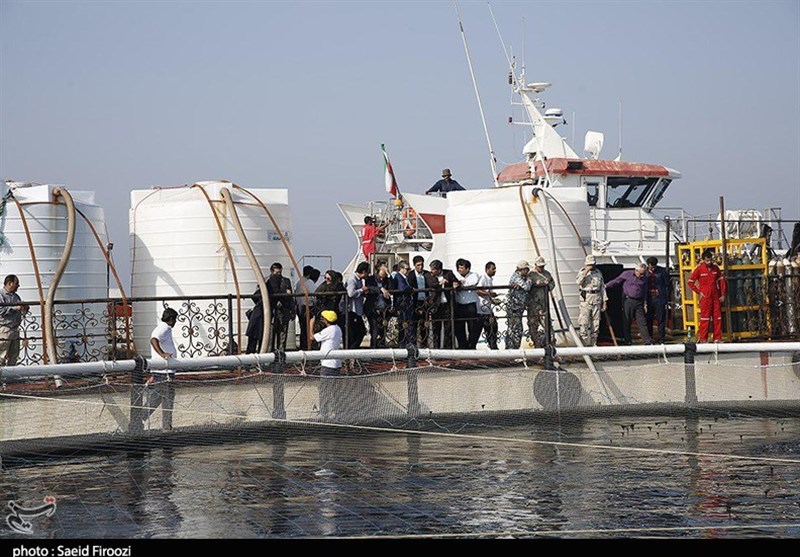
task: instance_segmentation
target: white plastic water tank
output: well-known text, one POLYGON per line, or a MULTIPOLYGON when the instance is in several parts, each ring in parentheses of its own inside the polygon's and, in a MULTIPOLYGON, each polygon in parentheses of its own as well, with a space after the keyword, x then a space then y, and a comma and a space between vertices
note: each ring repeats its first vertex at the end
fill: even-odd
MULTIPOLYGON (((35 320, 36 324, 30 328, 31 339, 21 350, 20 363, 42 363, 42 335, 40 298, 31 253, 23 222, 23 215, 30 233, 30 241, 37 261, 44 299, 64 250, 68 225, 67 208, 63 201, 57 203, 52 190, 65 186, 36 184, 7 181, 0 186, 0 196, 4 198, 10 193, 13 197, 7 200, 4 213, 0 216, 0 233, 3 241, 0 247, 0 277, 16 274, 21 282, 18 292, 22 300, 31 302, 31 310, 26 320, 35 320)), ((76 211, 76 230, 70 258, 56 292, 55 301, 106 298, 108 294, 106 261, 95 237, 86 221, 76 211)), ((77 354, 84 360, 103 358, 101 351, 105 346, 105 324, 99 322, 106 305, 94 303, 82 306, 73 304, 56 304, 55 311, 56 319, 55 330, 58 342, 58 353, 60 358, 70 350, 69 345, 74 343, 77 354)), ((76 207, 93 225, 104 246, 108 241, 103 208, 96 205, 94 192, 68 190, 76 207)))
MULTIPOLYGON (((446 217, 448 266, 455 271, 455 262, 459 257, 471 261, 473 272, 483 273, 486 262, 493 261, 497 267, 494 285, 507 285, 518 261, 527 259, 532 269, 537 253, 525 216, 525 210, 520 201, 519 187, 503 187, 489 189, 449 193, 446 217)), ((583 265, 585 257, 584 248, 590 252, 591 240, 588 203, 584 192, 578 188, 547 188, 547 192, 557 200, 561 207, 551 199, 547 199, 556 254, 551 253, 548 227, 544 212, 545 202, 531 198, 532 186, 523 186, 523 201, 529 208, 530 222, 540 253, 546 260, 546 267, 561 284, 567 309, 573 324, 577 327, 579 312, 579 297, 575 280, 576 274, 583 265)), ((558 322, 551 306, 554 326, 558 327, 558 322)))
MULTIPOLYGON (((228 346, 229 322, 219 320, 228 310, 228 294, 233 296, 234 339, 243 352, 246 346, 247 310, 253 307, 251 296, 258 288, 257 280, 221 195, 223 188, 229 191, 246 236, 266 280, 269 276, 271 263, 281 262, 284 274, 294 286, 296 275, 278 233, 264 210, 254 199, 227 182, 199 182, 193 186, 132 190, 129 226, 131 238, 131 297, 153 297, 218 295, 217 306, 210 300, 197 301, 190 307, 184 300, 167 302, 179 312, 179 321, 172 334, 180 357, 224 354, 228 346), (223 233, 221 234, 212 211, 216 211, 223 233), (237 283, 241 299, 241 308, 236 303, 237 283), (232 268, 224 243, 229 247, 233 262, 232 268), (213 209, 202 192, 208 195, 213 209)), ((149 358, 149 340, 152 330, 159 322, 164 307, 162 302, 136 302, 133 309, 134 332, 137 349, 149 358)), ((287 189, 247 189, 268 207, 278 226, 289 242, 293 236, 287 189)), ((291 348, 294 336, 290 330, 288 343, 291 348)))

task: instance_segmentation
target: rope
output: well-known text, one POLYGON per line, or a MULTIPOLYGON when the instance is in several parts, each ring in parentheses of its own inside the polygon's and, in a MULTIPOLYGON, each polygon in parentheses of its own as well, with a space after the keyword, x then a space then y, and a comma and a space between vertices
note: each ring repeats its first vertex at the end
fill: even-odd
POLYGON ((302 355, 302 359, 300 363, 300 369, 301 375, 307 375, 305 368, 306 368, 307 359, 307 355, 305 350, 300 351, 302 355))
POLYGON ((271 331, 271 319, 267 319, 271 314, 271 310, 269 294, 262 270, 254 254, 245 232, 243 228, 235 205, 228 189, 222 187, 220 194, 227 208, 235 230, 238 236, 256 278, 259 290, 262 300, 262 306, 264 314, 263 318, 264 324, 262 328, 262 337, 259 346, 259 352, 264 353, 268 351, 271 331))
MULTIPOLYGON (((103 244, 93 224, 80 209, 76 207, 75 210, 85 221, 93 235, 114 277, 120 292, 124 307, 128 307, 128 299, 125 293, 125 289, 117 273, 114 265, 106 248, 103 244)), ((126 310, 125 315, 126 348, 129 353, 136 351, 135 342, 132 338, 130 327, 130 319, 126 310)), ((116 319, 116 314, 110 318, 116 319)))
MULTIPOLYGON (((237 333, 238 345, 241 351, 242 339, 241 323, 242 319, 241 313, 241 293, 235 263, 233 259, 229 244, 228 244, 225 232, 212 200, 204 188, 198 184, 194 184, 190 188, 198 188, 206 199, 215 221, 231 268, 232 276, 236 290, 237 308, 237 333)), ((266 323, 266 314, 265 316, 265 325, 266 323)))
MULTIPOLYGON (((252 197, 264 211, 267 215, 279 236, 282 243, 297 275, 304 295, 304 301, 306 308, 305 314, 307 331, 311 332, 311 322, 309 293, 304 278, 291 249, 286 240, 285 235, 281 230, 268 207, 256 196, 250 191, 233 183, 234 188, 252 197)), ((312 335, 308 335, 307 346, 303 349, 310 349, 313 339, 312 335)))
MULTIPOLYGON (((7 199, 12 198, 16 205, 24 230, 30 254, 40 302, 40 315, 45 316, 45 300, 39 267, 26 217, 21 204, 13 195, 10 190, 3 199, 0 209, 0 216, 3 213, 7 199)), ((49 359, 47 351, 47 340, 43 335, 42 340, 42 349, 43 363, 49 363, 49 359)), ((0 245, 2 245, 2 237, 0 234, 0 245)))
POLYGON ((542 193, 547 196, 555 202, 569 222, 575 234, 579 244, 584 253, 584 256, 588 254, 580 236, 580 234, 576 226, 571 218, 568 213, 558 200, 551 194, 543 189, 542 188, 542 193))
MULTIPOLYGON (((522 191, 523 186, 519 186, 518 190, 520 202, 526 221, 529 233, 530 236, 533 242, 537 257, 541 255, 537 240, 530 219, 528 204, 525 203, 522 191)), ((559 309, 551 290, 548 294, 556 315, 559 324, 559 328, 563 330, 564 328, 559 309)))
POLYGON ((55 298, 59 283, 66 269, 74 244, 76 227, 75 216, 75 206, 71 195, 66 188, 57 187, 52 190, 53 199, 62 198, 66 207, 67 217, 67 227, 65 245, 47 291, 46 301, 44 307, 43 323, 44 335, 47 339, 47 348, 50 359, 53 363, 57 363, 57 358, 55 334, 53 320, 55 298))

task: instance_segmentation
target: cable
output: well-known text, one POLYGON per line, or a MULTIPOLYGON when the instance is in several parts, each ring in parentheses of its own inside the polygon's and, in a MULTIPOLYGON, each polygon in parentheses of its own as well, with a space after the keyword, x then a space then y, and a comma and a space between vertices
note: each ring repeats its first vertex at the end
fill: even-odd
POLYGON ((237 309, 237 336, 239 349, 241 352, 242 340, 242 332, 241 327, 242 315, 241 293, 235 264, 229 244, 223 227, 213 202, 203 186, 195 182, 190 188, 198 188, 202 193, 208 203, 210 209, 215 221, 230 265, 236 291, 237 309))

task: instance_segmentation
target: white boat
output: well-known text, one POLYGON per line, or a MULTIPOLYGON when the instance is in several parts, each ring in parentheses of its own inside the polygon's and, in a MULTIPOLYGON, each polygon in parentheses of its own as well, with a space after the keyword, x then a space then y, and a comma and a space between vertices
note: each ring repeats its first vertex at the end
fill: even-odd
MULTIPOLYGON (((362 206, 339 204, 340 209, 357 238, 357 251, 344 273, 346 277, 363 258, 360 235, 365 216, 370 215, 389 226, 377 240, 374 259, 407 260, 421 254, 428 264, 433 258, 443 261, 446 268, 455 268, 456 258, 470 259, 473 271, 481 272, 487 260, 498 264, 494 284, 507 284, 518 260, 543 256, 559 284, 557 299, 562 300, 573 323, 578 323, 578 297, 574 282, 576 273, 583 265, 585 255, 593 254, 607 279, 653 256, 668 268, 677 268, 675 245, 699 238, 690 223, 703 221, 701 233, 706 235, 712 222, 719 228, 719 215, 691 216, 681 208, 664 208, 660 205, 672 183, 682 177, 680 172, 665 165, 621 160, 621 154, 614 160, 600 159, 604 135, 591 131, 586 134, 584 158, 578 155, 556 128, 564 122, 561 109, 544 110, 543 93, 552 86, 547 82, 526 83, 524 73, 516 77, 512 70, 512 89, 524 111, 532 136, 523 149, 524 161, 510 165, 496 173, 494 185, 483 189, 450 192, 444 197, 404 192, 391 202, 372 202, 362 206)), ((765 217, 757 210, 726 211, 727 238, 758 236, 765 217)), ((771 216, 780 219, 780 209, 770 209, 771 216)))

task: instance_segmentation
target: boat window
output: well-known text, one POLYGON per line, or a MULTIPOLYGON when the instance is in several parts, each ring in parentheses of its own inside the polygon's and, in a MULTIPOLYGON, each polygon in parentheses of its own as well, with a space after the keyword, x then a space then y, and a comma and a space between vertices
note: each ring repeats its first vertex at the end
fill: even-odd
POLYGON ((641 207, 658 180, 660 179, 656 177, 651 178, 639 177, 607 177, 606 200, 606 207, 613 208, 641 207))
POLYGON ((591 206, 597 206, 598 201, 599 197, 599 183, 586 183, 587 202, 591 206))
POLYGON ((647 204, 651 208, 658 204, 664 195, 667 188, 672 180, 664 178, 656 185, 651 201, 647 204))

